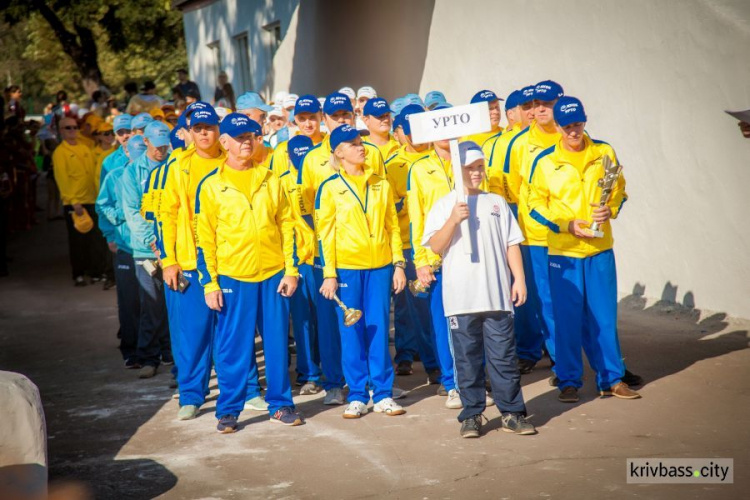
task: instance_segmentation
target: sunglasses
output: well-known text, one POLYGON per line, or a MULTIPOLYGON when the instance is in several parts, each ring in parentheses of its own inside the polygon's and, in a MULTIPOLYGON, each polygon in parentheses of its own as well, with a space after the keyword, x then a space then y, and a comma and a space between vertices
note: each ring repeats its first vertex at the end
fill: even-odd
POLYGON ((77 126, 64 126, 63 129, 68 130, 79 130, 79 127, 77 126))
POLYGON ((115 134, 111 131, 105 131, 107 132, 102 132, 101 135, 112 136, 115 134))

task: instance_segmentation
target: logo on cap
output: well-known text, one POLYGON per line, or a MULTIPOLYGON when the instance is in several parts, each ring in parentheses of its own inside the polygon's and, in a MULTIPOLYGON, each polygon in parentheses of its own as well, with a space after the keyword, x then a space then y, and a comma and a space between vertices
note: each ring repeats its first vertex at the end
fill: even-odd
POLYGON ((571 113, 576 112, 578 108, 578 104, 576 103, 569 103, 571 104, 567 104, 560 107, 560 112, 567 114, 567 113, 571 113))
POLYGON ((298 99, 297 104, 300 106, 309 106, 313 104, 313 101, 310 99, 308 98, 298 99))
POLYGON ((330 99, 330 103, 334 105, 343 104, 347 102, 345 98, 341 96, 334 96, 330 99))
POLYGON ((489 97, 494 97, 494 93, 491 91, 484 91, 480 93, 480 97, 484 99, 491 98, 489 97))
POLYGON ((372 106, 376 108, 382 108, 386 107, 386 102, 384 101, 375 101, 377 102, 373 102, 372 106))
POLYGON ((245 117, 233 117, 231 120, 231 124, 235 126, 248 124, 248 119, 245 117))
POLYGON ((296 155, 300 155, 308 151, 309 151, 310 148, 308 147, 295 147, 293 150, 294 154, 296 155))
POLYGON ((534 89, 532 88, 528 88, 530 89, 525 89, 521 92, 523 93, 524 97, 529 97, 533 96, 534 92, 534 89))

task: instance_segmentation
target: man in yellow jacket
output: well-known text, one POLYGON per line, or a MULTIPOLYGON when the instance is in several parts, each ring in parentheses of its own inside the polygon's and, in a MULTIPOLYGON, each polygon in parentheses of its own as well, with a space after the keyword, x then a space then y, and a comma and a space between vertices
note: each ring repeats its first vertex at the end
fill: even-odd
POLYGON ((470 102, 473 104, 481 102, 487 102, 489 108, 491 127, 490 131, 474 134, 466 138, 467 141, 473 141, 481 147, 488 141, 498 138, 503 132, 503 128, 500 124, 502 116, 500 104, 503 100, 490 90, 483 90, 476 93, 472 98, 470 102))
POLYGON ((556 143, 560 137, 555 124, 552 109, 563 93, 562 87, 554 81, 543 81, 534 86, 534 122, 514 137, 508 147, 503 168, 507 177, 509 202, 517 204, 518 221, 525 238, 521 246, 528 292, 527 302, 516 310, 515 321, 519 367, 522 374, 530 373, 542 356, 542 346, 545 346, 552 362, 554 362, 554 319, 550 294, 547 249, 547 227, 530 217, 527 202, 529 190, 529 175, 533 161, 542 151, 556 143))
POLYGON ((561 140, 536 157, 530 172, 529 216, 548 229, 550 283, 555 322, 555 356, 560 402, 577 402, 583 376, 582 347, 597 376, 597 385, 602 395, 634 400, 641 396, 622 381, 625 374, 617 332, 617 287, 611 221, 618 216, 627 197, 624 176, 618 177, 606 204, 600 205, 601 189, 597 182, 604 177, 603 159, 607 156, 615 166, 618 160, 610 145, 591 139, 583 132, 587 119, 581 100, 567 96, 559 99, 554 107, 554 116, 561 140), (593 221, 600 225, 603 237, 597 237, 587 228, 593 221))
MULTIPOLYGON (((430 320, 429 303, 414 296, 407 290, 393 296, 394 306, 395 353, 396 375, 402 376, 411 375, 413 371, 412 367, 414 359, 418 354, 427 373, 433 373, 438 367, 430 332, 430 320)), ((406 260, 406 276, 409 281, 417 278, 411 248, 411 241, 407 192, 408 175, 412 164, 416 161, 427 156, 431 149, 431 144, 414 144, 411 140, 410 117, 426 110, 418 104, 410 104, 402 109, 394 123, 394 127, 405 143, 391 156, 385 162, 387 179, 393 191, 403 249, 406 260)))
POLYGON ((99 281, 103 276, 105 268, 105 259, 108 251, 106 242, 99 228, 95 206, 97 190, 94 154, 92 149, 79 142, 78 131, 79 129, 75 119, 67 117, 60 121, 59 128, 63 140, 53 153, 52 158, 55 180, 59 188, 64 209, 69 245, 69 257, 75 286, 86 286, 84 275, 88 274, 92 281, 99 281), (73 214, 82 217, 86 211, 93 221, 93 228, 85 233, 78 232, 74 224, 73 214))
MULTIPOLYGON (((309 94, 299 97, 294 105, 294 121, 297 126, 297 131, 296 135, 302 135, 310 138, 314 145, 320 144, 326 135, 321 132, 321 106, 318 100, 314 95, 309 94)), ((270 165, 271 170, 278 176, 282 175, 289 170, 295 183, 297 178, 298 168, 290 162, 290 158, 287 152, 288 148, 288 141, 283 141, 278 143, 273 153, 270 165)))
POLYGON ((198 186, 204 177, 222 165, 226 157, 219 144, 219 117, 210 105, 203 102, 204 106, 192 107, 188 116, 190 133, 196 148, 182 153, 164 166, 161 174, 163 187, 159 196, 158 219, 162 241, 161 245, 164 282, 172 292, 180 314, 172 329, 173 350, 177 367, 177 379, 180 392, 180 407, 178 418, 182 420, 193 419, 205 399, 205 388, 210 372, 210 350, 216 315, 206 306, 197 274, 197 253, 195 244, 193 216, 198 186), (186 288, 179 284, 189 283, 186 288))
MULTIPOLYGON (((316 305, 321 365, 325 378, 323 385, 326 392, 323 404, 332 405, 344 404, 344 399, 342 391, 345 382, 341 364, 341 343, 335 303, 318 294, 316 305)), ((329 163, 332 154, 329 134, 320 143, 306 154, 297 175, 299 213, 310 227, 314 227, 313 220, 315 198, 319 187, 327 179, 336 173, 329 163)), ((354 125, 353 107, 350 98, 343 94, 336 92, 327 96, 323 106, 325 126, 331 131, 344 124, 354 125)), ((364 143, 366 156, 365 163, 373 172, 381 177, 385 177, 384 161, 378 148, 372 144, 364 143)), ((317 289, 323 284, 323 272, 320 260, 319 249, 316 245, 314 271, 317 289)))
POLYGON ((220 123, 221 143, 227 154, 226 160, 199 184, 195 206, 197 255, 200 286, 204 288, 205 304, 218 314, 214 342, 214 357, 220 393, 217 403, 218 431, 226 434, 237 430, 237 418, 244 406, 251 357, 254 353, 254 333, 258 325, 263 336, 266 367, 267 393, 271 421, 287 425, 301 425, 303 418, 295 412, 288 371, 289 299, 297 288, 298 272, 293 260, 294 224, 289 205, 279 179, 268 170, 253 163, 252 154, 255 137, 250 119, 238 113, 231 113, 220 123))
POLYGON ((375 97, 368 100, 364 105, 362 111, 362 119, 366 126, 369 132, 368 141, 376 146, 380 151, 383 158, 388 160, 399 147, 399 142, 391 135, 392 119, 391 115, 392 111, 386 100, 382 98, 375 97))

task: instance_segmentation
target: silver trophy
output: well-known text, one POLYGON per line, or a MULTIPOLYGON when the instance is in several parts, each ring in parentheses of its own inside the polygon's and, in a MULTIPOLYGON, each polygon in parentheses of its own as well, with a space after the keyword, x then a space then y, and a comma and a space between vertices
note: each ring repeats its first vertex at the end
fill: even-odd
MULTIPOLYGON (((601 194, 599 203, 599 207, 605 206, 609 201, 613 190, 616 184, 622 170, 622 166, 613 164, 609 156, 605 155, 602 162, 604 170, 604 176, 598 181, 598 185, 601 189, 601 194)), ((593 222, 588 229, 590 234, 597 238, 601 238, 604 236, 604 232, 600 230, 600 224, 596 222, 593 222)))

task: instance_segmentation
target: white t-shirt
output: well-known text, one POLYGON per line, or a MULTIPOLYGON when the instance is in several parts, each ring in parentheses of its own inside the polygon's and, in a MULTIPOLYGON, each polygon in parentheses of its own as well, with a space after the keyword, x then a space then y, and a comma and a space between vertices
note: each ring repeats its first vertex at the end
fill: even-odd
MULTIPOLYGON (((455 231, 449 247, 443 257, 443 297, 445 316, 493 311, 514 311, 510 295, 510 270, 507 263, 507 250, 509 246, 521 243, 524 239, 520 229, 505 200, 499 195, 484 192, 477 195, 466 196, 470 211, 469 222, 469 232, 474 243, 472 255, 465 252, 460 225, 455 231)), ((437 201, 427 216, 422 244, 427 247, 429 239, 442 228, 449 218, 456 203, 456 192, 452 192, 437 201)))

